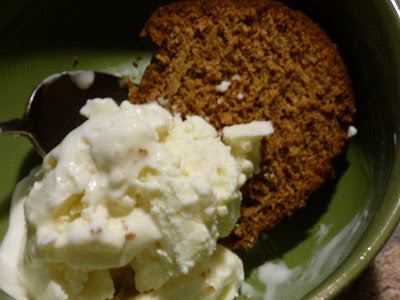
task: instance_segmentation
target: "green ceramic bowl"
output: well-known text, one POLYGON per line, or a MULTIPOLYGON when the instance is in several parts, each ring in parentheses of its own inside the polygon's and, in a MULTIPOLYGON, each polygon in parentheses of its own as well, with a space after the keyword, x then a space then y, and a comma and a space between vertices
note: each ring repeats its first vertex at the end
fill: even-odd
MULTIPOLYGON (((398 137, 400 133, 400 91, 398 87, 400 80, 400 11, 396 0, 324 0, 295 1, 286 1, 295 8, 303 9, 324 27, 338 44, 350 70, 354 83, 358 107, 356 125, 359 132, 350 142, 341 176, 334 182, 327 184, 314 195, 307 206, 272 230, 264 234, 257 245, 250 252, 240 253, 245 263, 247 282, 239 299, 271 297, 269 299, 329 299, 339 294, 370 262, 391 234, 400 219, 400 155, 398 137)), ((0 119, 5 120, 21 116, 26 101, 33 87, 49 74, 65 70, 86 69, 138 76, 151 57, 152 49, 139 40, 138 33, 151 12, 165 1, 146 1, 146 5, 125 1, 115 1, 104 6, 100 1, 93 4, 86 1, 4 0, 0 6, 0 119), (131 63, 138 55, 142 57, 137 70, 131 63)), ((41 161, 27 140, 16 136, 0 135, 0 241, 3 237, 8 227, 8 213, 11 194, 17 181, 28 174, 29 169, 41 161)))

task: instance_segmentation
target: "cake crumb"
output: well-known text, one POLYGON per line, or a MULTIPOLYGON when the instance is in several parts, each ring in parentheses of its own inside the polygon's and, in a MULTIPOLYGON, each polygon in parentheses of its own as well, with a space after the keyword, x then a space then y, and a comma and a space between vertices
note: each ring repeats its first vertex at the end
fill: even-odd
POLYGON ((80 57, 76 56, 74 56, 73 59, 73 67, 76 67, 78 65, 80 61, 80 57))
POLYGON ((237 99, 241 100, 242 98, 243 100, 244 96, 242 93, 238 93, 237 95, 237 99))
POLYGON ((136 234, 134 233, 127 233, 126 235, 125 233, 125 238, 126 240, 135 238, 136 234))
POLYGON ((219 105, 223 103, 224 102, 224 98, 218 98, 217 101, 218 106, 219 105))
POLYGON ((214 287, 211 285, 207 285, 206 288, 207 291, 210 292, 214 292, 216 290, 215 287, 214 287))
POLYGON ((122 220, 122 224, 125 231, 129 230, 128 229, 128 225, 127 227, 125 220, 122 220))
POLYGON ((140 154, 145 155, 149 154, 148 153, 148 150, 142 148, 138 148, 140 149, 138 150, 140 154))

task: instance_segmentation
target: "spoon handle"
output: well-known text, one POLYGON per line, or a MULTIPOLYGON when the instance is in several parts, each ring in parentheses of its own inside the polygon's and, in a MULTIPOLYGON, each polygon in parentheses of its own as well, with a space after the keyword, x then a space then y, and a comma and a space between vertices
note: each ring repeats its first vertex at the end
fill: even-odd
POLYGON ((15 119, 8 121, 4 122, 0 122, 0 134, 7 132, 31 137, 32 135, 30 131, 30 125, 28 120, 23 118, 21 119, 15 119))

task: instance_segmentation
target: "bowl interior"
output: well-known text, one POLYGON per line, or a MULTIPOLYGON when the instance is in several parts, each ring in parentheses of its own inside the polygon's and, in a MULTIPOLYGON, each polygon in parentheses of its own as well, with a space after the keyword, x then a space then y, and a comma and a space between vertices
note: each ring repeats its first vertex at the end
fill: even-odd
MULTIPOLYGON (((273 299, 316 299, 329 298, 337 294, 353 279, 357 276, 378 251, 395 227, 400 217, 399 189, 396 183, 400 181, 400 174, 393 171, 399 169, 399 149, 397 139, 400 127, 399 76, 400 30, 395 0, 348 1, 344 0, 333 0, 295 1, 285 1, 293 7, 302 9, 320 23, 338 44, 345 59, 354 82, 358 111, 356 125, 359 134, 350 141, 346 156, 338 167, 339 178, 335 181, 327 183, 314 194, 307 207, 298 211, 293 217, 285 220, 275 228, 264 233, 253 250, 238 253, 244 260, 247 279, 239 299, 273 299)), ((154 49, 138 38, 140 30, 151 12, 167 1, 149 1, 138 3, 123 1, 115 2, 112 7, 99 2, 94 6, 87 2, 77 1, 16 1, 6 0, 5 9, 0 10, 0 120, 20 117, 32 89, 44 78, 53 73, 65 70, 89 69, 121 75, 128 74, 138 80, 145 67, 149 62, 154 49), (132 61, 138 62, 138 67, 133 66, 132 61)), ((0 135, 0 241, 7 230, 9 204, 12 191, 17 181, 28 174, 30 169, 41 162, 28 141, 18 137, 0 135)))

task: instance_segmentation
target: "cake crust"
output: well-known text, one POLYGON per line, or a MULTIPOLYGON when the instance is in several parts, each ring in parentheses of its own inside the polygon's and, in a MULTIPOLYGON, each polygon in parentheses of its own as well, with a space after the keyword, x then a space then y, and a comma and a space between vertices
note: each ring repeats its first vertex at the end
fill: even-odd
POLYGON ((352 121, 355 108, 351 84, 346 68, 336 46, 322 29, 302 12, 292 10, 280 2, 265 0, 199 0, 173 3, 159 8, 146 23, 142 36, 149 39, 159 46, 139 85, 130 87, 130 100, 135 103, 143 103, 156 100, 170 111, 186 115, 199 115, 205 118, 218 129, 230 125, 250 122, 254 120, 272 120, 275 133, 263 139, 261 152, 262 156, 261 171, 247 182, 242 189, 243 197, 240 220, 231 235, 226 241, 235 248, 247 248, 253 245, 262 230, 272 227, 281 219, 292 214, 294 210, 305 205, 306 200, 326 179, 333 176, 333 160, 343 152, 347 138, 347 130, 352 121))

